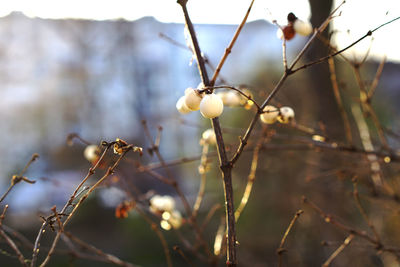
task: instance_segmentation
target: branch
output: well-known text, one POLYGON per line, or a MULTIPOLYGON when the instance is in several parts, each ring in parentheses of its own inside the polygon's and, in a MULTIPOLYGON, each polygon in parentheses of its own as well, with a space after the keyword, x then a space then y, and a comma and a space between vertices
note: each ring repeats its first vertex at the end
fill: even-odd
POLYGON ((226 49, 225 48, 225 52, 220 61, 214 73, 209 85, 212 86, 214 85, 222 67, 224 65, 225 61, 230 53, 231 53, 233 47, 242 29, 246 22, 249 15, 254 2, 254 0, 252 0, 250 5, 241 23, 236 30, 236 31, 230 43, 226 49))

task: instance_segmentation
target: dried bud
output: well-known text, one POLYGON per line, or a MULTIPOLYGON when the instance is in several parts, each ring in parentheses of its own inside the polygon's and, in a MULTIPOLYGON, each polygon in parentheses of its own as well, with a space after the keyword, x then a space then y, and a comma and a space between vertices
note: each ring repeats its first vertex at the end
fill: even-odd
POLYGON ((121 218, 121 219, 129 217, 128 216, 128 214, 130 210, 134 208, 134 203, 128 201, 124 201, 124 202, 119 204, 116 208, 115 213, 116 218, 121 218))
POLYGON ((126 149, 128 145, 129 144, 125 141, 119 138, 116 138, 115 145, 114 143, 113 149, 115 154, 121 155, 126 149))

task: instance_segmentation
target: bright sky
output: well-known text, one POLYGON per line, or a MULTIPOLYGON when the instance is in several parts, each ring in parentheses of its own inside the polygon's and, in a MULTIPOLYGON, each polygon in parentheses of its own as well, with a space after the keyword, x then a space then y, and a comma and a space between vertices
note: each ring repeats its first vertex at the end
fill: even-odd
MULTIPOLYGON (((83 0, 2 0, 0 4, 0 16, 4 16, 13 11, 20 11, 31 17, 54 18, 78 18, 97 19, 101 20, 122 18, 133 20, 146 16, 154 16, 158 20, 164 22, 172 22, 183 23, 183 17, 179 6, 175 0, 83 0)), ((400 0, 395 0, 348 0, 343 7, 341 16, 335 19, 335 27, 340 31, 337 41, 339 46, 343 46, 363 35, 369 30, 395 17, 400 16, 400 0), (346 32, 350 28, 350 35, 346 32)), ((195 23, 230 24, 239 24, 251 0, 189 0, 188 7, 192 19, 195 23)), ((310 8, 307 0, 256 0, 248 21, 259 19, 277 19, 279 23, 284 24, 287 13, 294 12, 299 18, 308 19, 310 15, 310 8)), ((398 46, 400 38, 398 34, 400 27, 400 20, 390 25, 385 27, 375 34, 375 39, 372 45, 371 54, 381 56, 385 54, 392 60, 400 61, 400 50, 398 46)), ((370 45, 369 40, 360 44, 358 51, 364 52, 370 45)), ((337 5, 343 0, 335 0, 337 5)), ((357 53, 355 48, 350 53, 357 53)))

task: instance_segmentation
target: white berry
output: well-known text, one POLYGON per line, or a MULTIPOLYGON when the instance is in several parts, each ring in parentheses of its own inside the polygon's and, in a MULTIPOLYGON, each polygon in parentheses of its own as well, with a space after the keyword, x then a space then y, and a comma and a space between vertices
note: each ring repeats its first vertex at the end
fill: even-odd
POLYGON ((267 105, 263 110, 265 112, 260 115, 261 122, 268 124, 272 124, 276 122, 278 118, 279 112, 279 111, 276 107, 271 105, 267 105))
POLYGON ((176 107, 178 111, 182 114, 186 114, 191 112, 191 111, 186 105, 185 100, 185 96, 181 96, 183 97, 180 97, 176 104, 176 107))
POLYGON ((313 30, 313 28, 310 22, 306 21, 303 21, 299 19, 296 19, 293 24, 293 27, 296 33, 303 36, 307 36, 311 34, 313 30))
POLYGON ((281 107, 280 109, 279 116, 277 118, 279 122, 284 123, 288 123, 294 118, 295 114, 293 109, 289 107, 281 107))
POLYGON ((231 107, 240 105, 241 101, 241 97, 236 92, 232 91, 231 91, 226 92, 226 93, 224 101, 223 100, 224 105, 231 106, 231 107))
POLYGON ((89 145, 85 148, 84 152, 84 156, 88 161, 93 163, 97 161, 99 159, 100 155, 100 148, 96 145, 89 145))
POLYGON ((214 130, 210 128, 203 132, 202 137, 202 138, 206 144, 216 144, 216 136, 214 130))
POLYGON ((151 211, 156 212, 154 213, 159 212, 170 211, 174 210, 175 206, 175 199, 170 196, 166 196, 154 195, 150 200, 150 207, 151 211))
POLYGON ((187 88, 185 91, 185 103, 188 108, 193 111, 199 110, 200 106, 200 103, 202 99, 202 95, 198 93, 195 89, 191 88, 187 88))
POLYGON ((221 115, 223 111, 223 102, 220 97, 213 93, 211 94, 206 94, 201 101, 200 106, 200 111, 202 115, 206 118, 213 118, 217 117, 221 115))

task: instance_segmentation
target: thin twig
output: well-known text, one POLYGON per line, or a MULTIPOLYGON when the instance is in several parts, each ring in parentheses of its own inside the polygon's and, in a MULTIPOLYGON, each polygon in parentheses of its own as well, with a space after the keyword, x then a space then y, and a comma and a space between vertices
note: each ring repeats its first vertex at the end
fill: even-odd
POLYGON ((260 138, 254 150, 250 170, 248 177, 248 179, 239 207, 236 209, 235 214, 235 218, 236 222, 237 222, 249 199, 252 189, 256 176, 255 176, 258 164, 259 152, 265 139, 263 136, 262 138, 260 138))
POLYGON ((397 17, 385 23, 384 23, 372 30, 370 30, 363 36, 357 40, 346 47, 331 54, 327 56, 321 58, 315 61, 308 63, 305 64, 293 70, 292 72, 296 72, 302 69, 304 69, 313 65, 315 65, 323 62, 330 58, 340 54, 349 49, 367 37, 372 35, 372 33, 376 31, 382 27, 391 23, 399 19, 400 19, 400 17, 397 17))
POLYGON ((77 237, 73 235, 69 232, 62 233, 72 241, 76 243, 81 247, 85 249, 93 252, 104 259, 107 262, 117 265, 127 267, 131 267, 138 266, 124 261, 113 255, 106 253, 92 245, 85 242, 77 237))
POLYGON ((291 221, 282 238, 280 244, 279 249, 278 247, 277 252, 279 259, 279 267, 283 266, 282 265, 282 255, 286 250, 284 247, 284 245, 288 235, 293 227, 295 223, 300 216, 304 211, 302 210, 298 210, 291 221))
POLYGON ((348 246, 355 236, 352 234, 350 234, 344 241, 331 255, 322 265, 322 267, 328 267, 335 258, 348 246))
POLYGON ((214 215, 216 212, 217 211, 222 208, 221 204, 217 203, 212 206, 212 207, 209 211, 201 226, 201 230, 204 231, 205 227, 207 226, 211 219, 214 215))
MULTIPOLYGON (((113 174, 115 169, 119 164, 122 159, 133 147, 132 145, 127 145, 124 149, 122 153, 111 167, 109 167, 106 173, 93 185, 90 188, 79 200, 74 206, 74 207, 67 217, 63 223, 62 227, 65 227, 80 206, 95 189, 107 178, 112 174, 113 174)), ((39 266, 43 267, 48 263, 51 257, 54 252, 55 248, 62 232, 58 231, 49 251, 45 259, 41 265, 39 266)), ((110 145, 107 146, 110 147, 110 145)))
POLYGON ((379 81, 386 61, 386 57, 385 55, 382 59, 380 64, 378 68, 373 81, 368 92, 367 100, 368 98, 369 102, 372 98, 375 92, 379 81))
POLYGON ((15 252, 19 261, 20 261, 21 265, 25 266, 27 267, 28 265, 26 261, 26 260, 21 252, 18 248, 17 246, 11 238, 6 234, 2 228, 1 226, 0 228, 0 235, 4 238, 7 243, 15 252))
MULTIPOLYGON (((73 193, 70 197, 68 201, 60 212, 62 214, 66 213, 67 208, 71 206, 76 197, 78 193, 78 192, 84 184, 95 172, 95 171, 98 167, 102 161, 105 155, 112 145, 110 143, 104 150, 99 159, 94 166, 90 167, 87 174, 86 175, 76 188, 73 193)), ((35 266, 39 251, 41 238, 45 232, 45 228, 49 225, 49 220, 44 220, 40 228, 34 244, 32 258, 31 263, 31 267, 35 266)))
POLYGON ((173 247, 174 251, 177 251, 178 253, 185 261, 189 266, 195 266, 192 261, 188 258, 180 248, 179 246, 175 246, 173 247))
POLYGON ((246 22, 249 15, 254 2, 254 0, 252 0, 248 9, 241 23, 236 30, 236 31, 230 43, 226 49, 217 67, 209 84, 207 85, 212 86, 214 85, 217 78, 223 65, 224 65, 225 61, 230 53, 231 53, 233 47, 242 29, 246 22))
POLYGON ((251 96, 246 94, 239 89, 235 87, 227 85, 222 85, 218 86, 207 87, 204 89, 198 91, 201 93, 207 90, 212 89, 230 89, 236 91, 241 95, 247 99, 254 103, 258 110, 262 110, 261 109, 259 105, 251 96))
POLYGON ((31 157, 31 158, 20 173, 19 175, 13 175, 10 186, 8 188, 5 193, 1 196, 0 200, 0 204, 2 202, 9 193, 19 182, 24 181, 32 184, 36 182, 23 176, 27 170, 28 168, 39 156, 37 153, 34 153, 31 157))
POLYGON ((372 223, 363 207, 362 208, 361 202, 359 197, 358 188, 358 181, 357 177, 355 177, 352 179, 353 185, 353 195, 356 205, 365 221, 373 233, 377 241, 380 242, 380 237, 375 227, 372 223))
POLYGON ((335 98, 337 104, 343 121, 345 133, 346 138, 348 145, 352 146, 353 144, 353 138, 352 136, 350 122, 347 114, 342 101, 336 75, 335 65, 334 60, 333 58, 329 58, 328 61, 329 65, 330 77, 334 94, 335 98))
POLYGON ((201 177, 200 185, 199 189, 194 206, 193 207, 192 217, 197 217, 198 212, 204 196, 205 189, 207 177, 207 163, 208 159, 207 155, 209 146, 209 144, 204 144, 203 147, 201 161, 199 168, 199 172, 201 177))
POLYGON ((13 249, 16 254, 19 261, 20 261, 21 265, 28 267, 28 265, 23 255, 13 240, 4 232, 2 224, 5 217, 5 214, 8 208, 8 204, 7 206, 6 204, 1 215, 0 216, 0 234, 5 240, 8 245, 13 249))
POLYGON ((393 254, 398 257, 400 257, 400 249, 398 248, 394 248, 386 246, 378 240, 376 238, 372 237, 365 232, 366 231, 361 231, 348 226, 337 221, 332 215, 328 214, 327 214, 323 211, 314 203, 309 200, 305 197, 303 195, 303 203, 307 204, 318 213, 319 213, 326 223, 329 223, 342 230, 350 234, 361 237, 362 239, 366 240, 371 243, 378 252, 380 251, 384 251, 389 252, 393 254))

